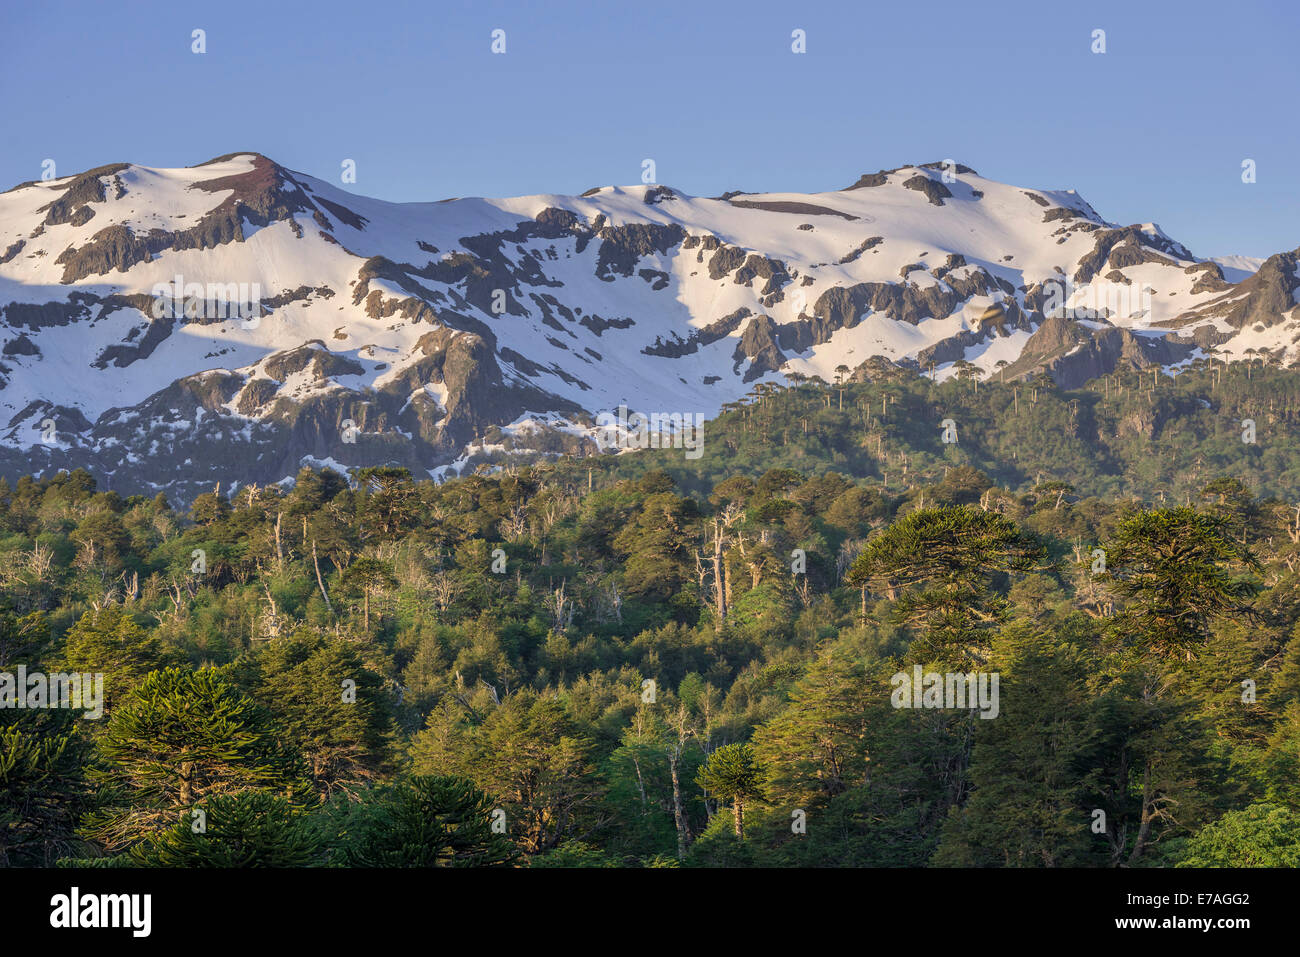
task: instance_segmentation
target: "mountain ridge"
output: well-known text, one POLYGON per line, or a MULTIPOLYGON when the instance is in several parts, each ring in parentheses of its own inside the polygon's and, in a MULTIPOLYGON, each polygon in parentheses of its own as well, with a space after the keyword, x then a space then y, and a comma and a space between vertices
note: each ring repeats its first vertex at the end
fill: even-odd
POLYGON ((1066 388, 1122 367, 1177 370, 1201 358, 1295 360, 1297 250, 1268 257, 1255 272, 1197 257, 1154 224, 1110 224, 1073 190, 1031 190, 987 180, 960 163, 929 163, 866 174, 848 187, 828 193, 731 193, 704 199, 658 183, 598 187, 585 193, 393 203, 352 193, 252 152, 236 152, 175 171, 115 163, 46 182, 24 182, 0 195, 0 425, 0 472, 11 475, 84 465, 128 487, 191 494, 222 473, 235 482, 283 482, 305 464, 397 464, 438 477, 463 466, 469 449, 499 446, 501 435, 551 451, 593 452, 594 417, 618 406, 711 415, 758 383, 793 374, 830 380, 878 355, 916 374, 1049 375, 1066 388), (175 476, 156 475, 151 458, 179 465, 175 476))

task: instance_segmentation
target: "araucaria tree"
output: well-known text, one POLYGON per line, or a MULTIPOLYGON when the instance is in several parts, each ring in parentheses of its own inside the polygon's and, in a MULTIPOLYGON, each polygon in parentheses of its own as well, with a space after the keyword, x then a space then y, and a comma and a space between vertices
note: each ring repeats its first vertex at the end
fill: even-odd
POLYGON ((712 753, 704 766, 697 775, 697 783, 707 793, 721 800, 731 802, 733 812, 735 833, 738 838, 744 838, 744 809, 748 803, 758 798, 762 794, 761 773, 756 763, 754 750, 751 745, 738 743, 721 747, 712 753))
POLYGON ((1002 581, 1009 573, 1030 571, 1043 563, 1047 554, 1041 544, 1004 515, 967 505, 930 507, 908 514, 871 539, 849 570, 845 580, 894 600, 894 614, 900 622, 925 629, 910 650, 919 659, 984 661, 993 628, 1002 620, 1009 606, 1002 581))
POLYGON ((174 667, 152 673, 116 707, 96 745, 96 762, 87 775, 99 788, 100 805, 86 819, 82 830, 110 850, 125 848, 174 824, 182 814, 191 812, 213 796, 257 789, 279 794, 298 807, 312 803, 310 784, 302 758, 281 742, 270 717, 245 696, 217 669, 188 670, 174 667))

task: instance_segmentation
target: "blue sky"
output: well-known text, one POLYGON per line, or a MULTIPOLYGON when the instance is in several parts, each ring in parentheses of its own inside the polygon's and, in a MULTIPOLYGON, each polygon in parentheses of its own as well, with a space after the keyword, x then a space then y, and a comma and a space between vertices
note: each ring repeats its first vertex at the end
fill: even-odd
POLYGON ((639 182, 642 159, 655 159, 659 181, 700 196, 732 189, 818 191, 849 185, 862 172, 952 157, 989 177, 1027 187, 1076 189, 1110 221, 1156 222, 1199 255, 1266 255, 1300 246, 1300 65, 1300 8, 1293 1, 1044 3, 708 2, 336 2, 96 2, 5 3, 0 10, 0 189, 40 176, 42 160, 53 157, 60 176, 118 160, 153 166, 188 166, 231 151, 257 150, 292 168, 336 181, 344 158, 357 161, 355 191, 392 200, 582 191, 594 185, 639 182), (506 30, 507 54, 491 54, 491 30, 506 30), (206 30, 207 54, 191 53, 191 30, 206 30), (806 30, 807 54, 791 53, 791 30, 806 30), (1090 53, 1091 32, 1105 29, 1107 53, 1090 53), (1257 161, 1257 183, 1240 182, 1244 158, 1257 161))

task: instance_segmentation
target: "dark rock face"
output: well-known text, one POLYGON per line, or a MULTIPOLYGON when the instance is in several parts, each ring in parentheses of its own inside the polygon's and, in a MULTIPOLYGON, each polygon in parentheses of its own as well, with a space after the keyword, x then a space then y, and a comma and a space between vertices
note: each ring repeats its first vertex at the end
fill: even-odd
POLYGON ((1289 252, 1270 256, 1255 274, 1242 282, 1238 288, 1245 295, 1226 312, 1225 319, 1233 327, 1239 329, 1258 324, 1267 326, 1275 324, 1280 316, 1296 307, 1295 292, 1300 286, 1300 248, 1289 252))
POLYGON ((1119 367, 1142 369, 1182 361, 1193 351, 1194 343, 1140 335, 1127 330, 1109 326, 1094 330, 1061 316, 1047 318, 1026 343, 1020 358, 1007 371, 1020 375, 1038 368, 1045 370, 1061 388, 1077 388, 1091 379, 1114 372, 1119 367))
POLYGON ((742 266, 736 270, 734 281, 737 285, 752 286, 755 279, 765 280, 759 295, 765 297, 765 305, 770 305, 782 298, 781 289, 791 281, 787 265, 779 260, 757 255, 749 255, 742 266))
POLYGON ((16 258, 25 246, 25 240, 19 239, 9 246, 6 250, 3 255, 0 255, 0 265, 6 264, 16 258))
POLYGON ((674 358, 697 353, 700 347, 709 345, 734 333, 740 326, 743 320, 752 314, 748 308, 743 307, 730 314, 712 322, 708 326, 693 333, 686 339, 677 338, 668 342, 663 342, 657 338, 655 343, 642 348, 642 353, 653 356, 674 358))
POLYGON ((37 400, 30 403, 7 422, 10 437, 16 429, 26 425, 40 432, 44 429, 43 421, 50 419, 54 421, 57 438, 62 441, 71 441, 75 444, 81 444, 80 433, 90 430, 90 424, 78 409, 66 407, 48 400, 37 400))
POLYGON ((128 168, 128 164, 115 164, 97 168, 78 175, 65 188, 61 197, 38 210, 47 214, 42 225, 51 226, 72 222, 75 226, 83 224, 94 214, 89 208, 89 204, 102 203, 107 199, 103 178, 115 176, 115 194, 119 197, 126 192, 117 175, 128 168), (75 221, 78 216, 82 217, 79 222, 75 221))
POLYGON ((968 264, 964 256, 960 254, 949 254, 946 259, 944 264, 933 272, 937 279, 944 279, 949 272, 967 266, 968 264))
POLYGON ((153 250, 147 241, 139 239, 128 226, 116 225, 106 228, 95 234, 89 243, 79 248, 69 247, 54 262, 65 266, 61 282, 69 284, 92 275, 102 275, 114 270, 124 272, 137 263, 147 261, 152 258, 153 250))
MULTIPOLYGON (((922 287, 911 283, 865 283, 847 287, 833 287, 822 294, 814 305, 812 317, 803 317, 778 326, 777 341, 782 350, 801 352, 828 341, 838 329, 852 328, 869 312, 883 312, 898 320, 915 324, 926 318, 942 318, 950 315, 971 296, 1006 292, 1004 280, 998 280, 980 269, 959 282, 938 283, 922 287)), ((980 340, 988 331, 978 333, 964 332, 931 348, 936 356, 953 353, 956 358, 961 358, 961 349, 980 340)), ((1001 327, 1028 328, 1029 318, 1012 301, 1001 327)))
POLYGON ((363 217, 348 209, 322 197, 313 197, 313 202, 322 207, 336 219, 356 230, 364 230, 367 220, 363 217))
POLYGON ((784 213, 808 215, 827 215, 839 217, 853 222, 857 217, 839 210, 807 203, 787 201, 745 201, 732 199, 731 204, 737 207, 784 213))
POLYGON ((915 363, 922 368, 964 359, 967 348, 989 340, 995 336, 1004 337, 1008 335, 1008 328, 1024 330, 1031 328, 1034 320, 1041 317, 1027 315, 1013 299, 994 303, 979 316, 973 324, 974 328, 964 330, 918 352, 915 363))
POLYGON ((1139 226, 1134 225, 1116 229, 1103 229, 1097 231, 1093 250, 1080 259, 1073 280, 1076 284, 1083 285, 1088 283, 1105 268, 1122 268, 1148 262, 1169 263, 1171 259, 1189 260, 1194 257, 1180 244, 1143 232, 1139 226), (1153 249, 1163 252, 1167 256, 1159 256, 1153 249))
POLYGON ((3 310, 6 322, 12 327, 25 326, 34 331, 44 327, 57 326, 64 326, 88 317, 89 313, 88 302, 98 300, 93 296, 74 294, 67 303, 53 302, 41 304, 10 303, 3 310))
POLYGON ((737 247, 724 246, 719 248, 710 259, 708 264, 710 280, 719 280, 740 267, 747 259, 745 251, 737 247))
POLYGON ((904 188, 920 192, 927 197, 929 203, 936 206, 944 206, 943 200, 952 197, 952 193, 943 183, 923 174, 918 174, 903 182, 904 188))
POLYGON ((264 297, 261 301, 262 307, 270 312, 295 302, 306 302, 311 300, 313 296, 328 300, 333 297, 334 291, 327 286, 311 287, 303 285, 293 290, 284 292, 271 297, 264 297))
MULTIPOLYGON (((978 176, 979 174, 972 168, 960 163, 951 164, 952 170, 955 174, 964 175, 966 174, 978 176)), ((942 171, 948 169, 949 165, 942 161, 937 161, 923 164, 918 168, 942 171)))
POLYGON ((38 348, 25 334, 19 334, 17 337, 5 343, 1 351, 7 356, 21 355, 32 356, 41 354, 38 348))
POLYGON ((1209 261, 1187 267, 1184 272, 1194 275, 1200 273, 1193 285, 1191 290, 1193 294, 1208 292, 1217 292, 1230 289, 1231 285, 1226 281, 1221 268, 1215 263, 1209 261))
POLYGON ((661 270, 641 269, 637 271, 637 275, 651 285, 652 289, 659 291, 668 287, 670 283, 670 274, 661 270))
MULTIPOLYGON (((1193 285, 1193 291, 1223 292, 1219 297, 1184 314, 1157 324, 1166 327, 1179 328, 1211 318, 1223 319, 1233 329, 1238 330, 1259 325, 1267 328, 1277 324, 1297 306, 1296 296, 1300 288, 1300 248, 1269 257, 1254 274, 1235 285, 1227 283, 1218 264, 1206 262, 1187 267, 1186 272, 1202 274, 1193 285)), ((1231 336, 1201 327, 1192 332, 1197 339, 1213 345, 1227 340, 1231 336)))
MULTIPOLYGON (((852 328, 866 311, 886 313, 896 320, 914 325, 927 318, 941 318, 951 315, 954 310, 972 296, 1014 292, 1009 284, 980 269, 965 278, 958 280, 946 275, 943 282, 924 286, 908 283, 871 282, 829 289, 821 295, 814 306, 814 317, 810 324, 811 339, 807 340, 808 345, 824 342, 830 333, 840 328, 852 328)), ((781 327, 785 330, 798 324, 792 323, 781 327)), ((808 346, 799 345, 800 351, 808 346)))
POLYGON ((744 381, 749 382, 761 377, 765 373, 778 371, 787 360, 778 345, 778 327, 770 316, 764 314, 753 317, 746 327, 733 355, 736 370, 747 358, 751 364, 744 374, 744 381))
POLYGON ((236 407, 241 414, 251 416, 266 406, 274 399, 279 387, 277 381, 267 378, 256 378, 249 381, 240 393, 236 407))
POLYGON ((318 381, 342 375, 362 375, 366 371, 360 364, 328 350, 322 341, 313 340, 294 349, 277 353, 263 363, 263 370, 273 379, 282 382, 291 376, 310 368, 313 378, 318 381))
MULTIPOLYGON (((853 184, 842 191, 879 187, 887 184, 889 175, 899 172, 910 167, 902 166, 896 168, 884 170, 870 174, 864 174, 853 184)), ((932 163, 914 168, 921 169, 943 169, 943 163, 932 163)), ((954 170, 959 173, 974 173, 970 168, 958 164, 954 170)))
POLYGON ((849 190, 878 187, 885 185, 888 181, 888 176, 891 171, 882 171, 872 174, 863 174, 854 184, 844 189, 849 190))
POLYGON ((138 360, 148 358, 160 344, 168 338, 174 330, 176 321, 170 317, 165 317, 151 321, 139 343, 125 343, 104 348, 92 364, 96 368, 104 368, 111 364, 118 367, 125 367, 138 360))
POLYGON ((686 238, 686 231, 681 226, 650 223, 633 223, 618 227, 604 227, 598 232, 601 243, 597 256, 596 275, 603 280, 612 281, 615 274, 630 278, 638 261, 649 255, 663 255, 686 238))
POLYGON ((851 263, 855 261, 861 257, 863 253, 880 245, 884 242, 883 237, 877 236, 873 236, 863 241, 860 245, 840 259, 838 264, 843 265, 851 263))
POLYGON ((606 319, 594 313, 583 317, 579 320, 579 324, 589 329, 599 336, 608 328, 625 329, 636 324, 631 318, 620 318, 606 319))
POLYGON ((441 327, 423 336, 417 345, 425 357, 384 387, 382 392, 403 404, 414 389, 430 382, 442 383, 448 391, 446 418, 439 422, 436 436, 420 433, 441 451, 451 451, 462 446, 491 425, 511 421, 530 409, 548 409, 571 414, 581 411, 576 404, 560 400, 535 388, 505 382, 493 350, 480 336, 441 327))

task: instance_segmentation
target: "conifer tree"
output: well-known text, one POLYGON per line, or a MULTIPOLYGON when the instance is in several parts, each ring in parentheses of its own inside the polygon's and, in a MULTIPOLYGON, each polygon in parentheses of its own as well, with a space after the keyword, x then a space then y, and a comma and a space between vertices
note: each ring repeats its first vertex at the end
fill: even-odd
POLYGON ((469 780, 458 776, 417 776, 368 794, 364 806, 348 808, 348 826, 342 840, 342 859, 347 866, 420 868, 429 867, 488 867, 515 864, 519 853, 505 833, 493 829, 495 802, 469 780))
POLYGON ((1037 568, 1045 558, 1044 547, 1005 516, 967 505, 934 507, 915 511, 899 519, 872 540, 854 562, 845 580, 851 584, 862 585, 895 601, 894 612, 899 621, 926 628, 913 650, 915 657, 981 661, 985 657, 992 627, 1003 618, 1009 605, 997 582, 1005 574, 1037 568))
POLYGON ((297 807, 311 802, 310 785, 302 759, 284 743, 270 716, 240 692, 223 672, 210 668, 193 671, 173 667, 150 674, 118 704, 95 744, 97 763, 87 774, 99 790, 100 804, 84 821, 83 833, 115 851, 171 826, 182 812, 189 811, 211 797, 253 789, 280 794, 297 807))
POLYGON ((129 849, 127 858, 133 866, 172 868, 279 868, 312 866, 321 860, 321 840, 303 812, 280 795, 262 791, 245 791, 211 795, 170 828, 129 849))
POLYGON ((737 838, 744 839, 744 813, 746 805, 760 797, 762 793, 761 773, 757 765, 753 746, 743 743, 737 743, 721 747, 714 751, 696 776, 697 783, 707 794, 732 804, 734 831, 737 838))

